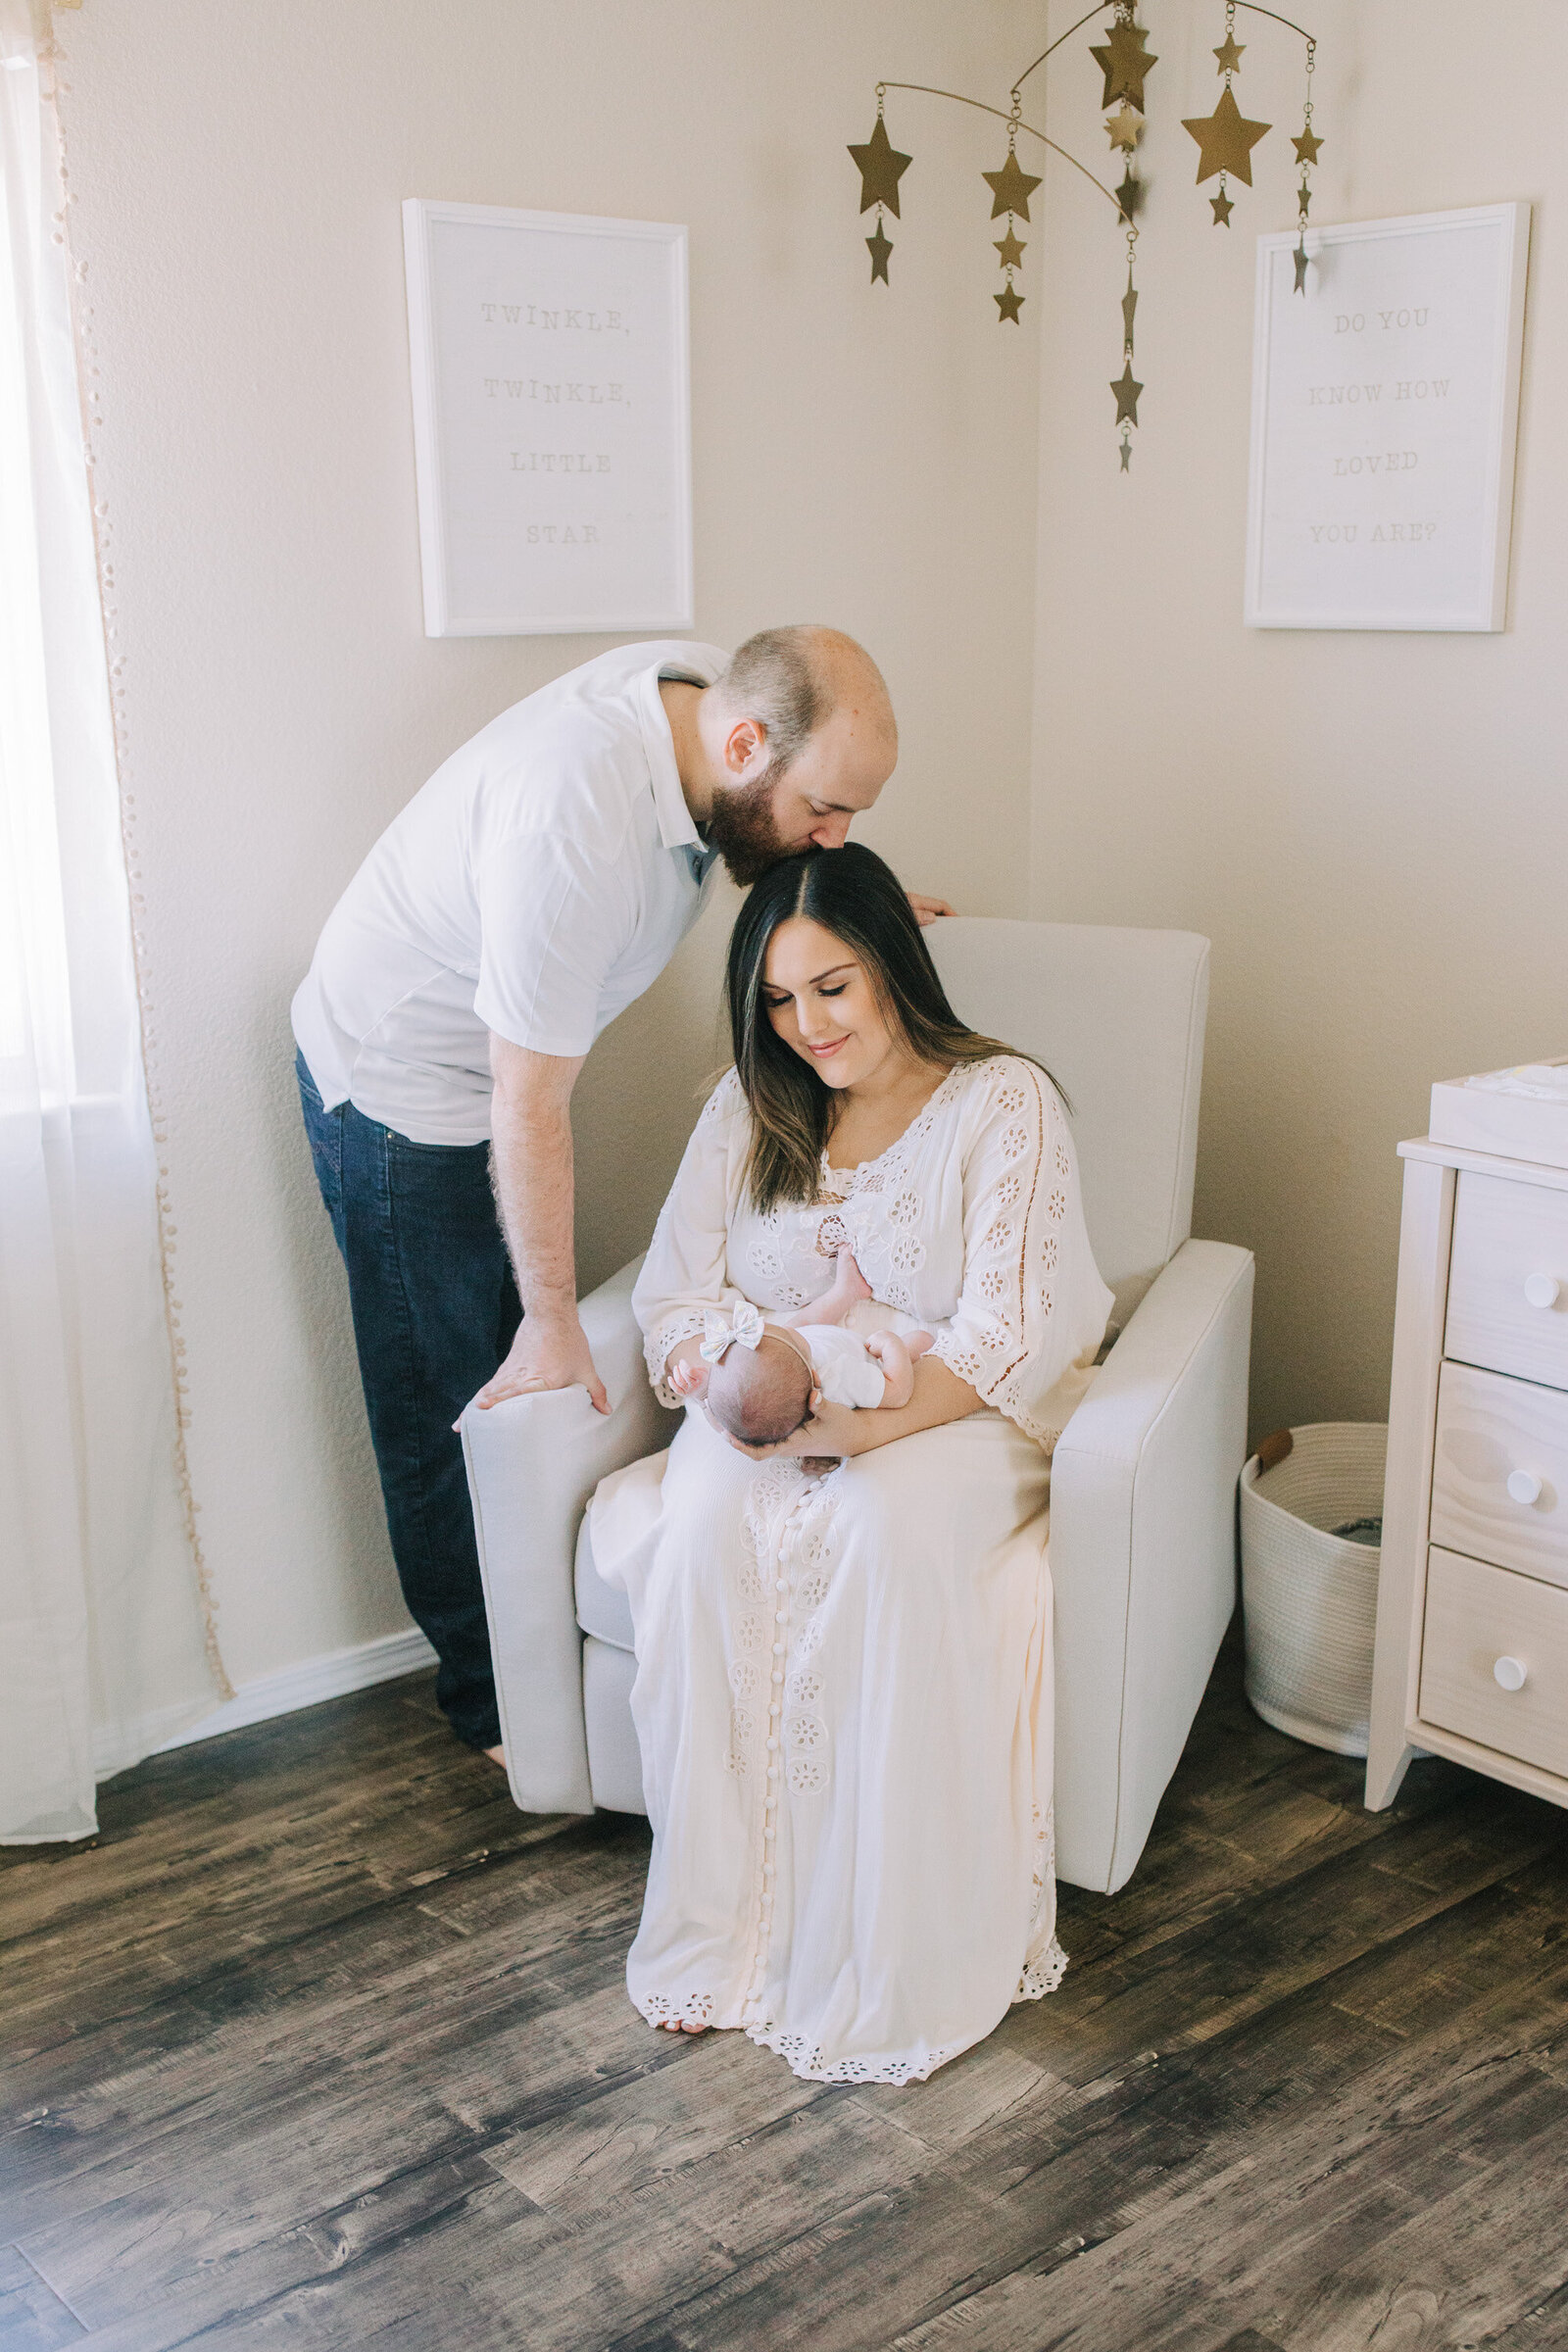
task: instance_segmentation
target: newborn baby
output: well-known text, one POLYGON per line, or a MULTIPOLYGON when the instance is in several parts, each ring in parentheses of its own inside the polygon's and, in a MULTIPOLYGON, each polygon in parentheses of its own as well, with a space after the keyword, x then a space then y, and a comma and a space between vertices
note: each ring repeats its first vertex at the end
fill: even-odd
POLYGON ((933 1346, 932 1335, 906 1316, 876 1305, 850 1248, 839 1250, 834 1283, 826 1295, 792 1314, 766 1323, 759 1309, 743 1303, 732 1321, 710 1314, 702 1366, 675 1368, 669 1383, 683 1397, 705 1398, 711 1417, 732 1436, 749 1446, 773 1446, 796 1434, 823 1399, 857 1408, 900 1407, 911 1400, 914 1383, 913 1363, 933 1346), (847 1328, 853 1314, 862 1328, 847 1328))

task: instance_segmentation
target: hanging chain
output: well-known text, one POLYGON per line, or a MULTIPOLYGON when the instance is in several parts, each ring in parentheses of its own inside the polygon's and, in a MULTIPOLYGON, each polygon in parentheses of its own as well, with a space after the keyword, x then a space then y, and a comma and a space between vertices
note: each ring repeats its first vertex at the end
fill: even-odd
MULTIPOLYGON (((1138 229, 1133 216, 1144 190, 1133 166, 1141 122, 1129 134, 1129 116, 1141 113, 1124 95, 1121 111, 1107 125, 1113 147, 1128 150, 1123 184, 1114 194, 1094 172, 1043 131, 1022 121, 1022 84, 1054 52, 1108 8, 1112 18, 1110 62, 1105 64, 1107 87, 1118 74, 1125 92, 1131 65, 1123 50, 1146 49, 1148 36, 1136 24, 1139 0, 1102 0, 1053 39, 1010 87, 1008 112, 960 92, 902 81, 875 84, 877 137, 885 144, 885 99, 890 88, 914 91, 972 107, 1006 124, 1008 165, 1005 173, 986 172, 984 177, 994 185, 1001 178, 1004 197, 1016 193, 1016 140, 1021 129, 1068 162, 1117 207, 1124 229, 1127 276, 1123 305, 1123 377, 1110 387, 1116 393, 1122 470, 1127 470, 1143 386, 1132 374, 1138 229), (1133 37, 1128 44, 1119 37, 1124 30, 1133 37)), ((1224 83, 1223 120, 1215 118, 1233 151, 1237 143, 1228 136, 1237 111, 1233 87, 1241 46, 1234 39, 1239 9, 1285 26, 1304 40, 1306 74, 1302 137, 1296 143, 1301 155, 1295 290, 1304 293, 1308 262, 1304 240, 1319 142, 1314 131, 1313 80, 1317 39, 1294 20, 1256 0, 1224 0, 1225 44, 1221 55, 1224 83)), ((1004 289, 995 296, 1002 320, 1016 323, 1022 297, 1014 283, 1023 246, 1016 236, 1015 215, 1007 211, 1005 237, 994 241, 1002 263, 1004 289)), ((868 198, 876 205, 876 238, 865 240, 872 251, 872 278, 886 280, 888 253, 880 195, 868 198)), ((1218 196, 1212 200, 1216 224, 1228 225, 1233 207, 1228 192, 1228 172, 1218 170, 1218 196)), ((851 148, 864 175, 861 187, 877 185, 858 148, 851 148)), ((1249 145, 1269 126, 1246 124, 1249 145)), ((1142 55, 1135 62, 1146 71, 1158 60, 1142 55)), ((1188 123, 1196 136, 1207 125, 1188 123)), ((900 172, 909 159, 896 158, 900 172)))
POLYGON ((1312 130, 1313 109, 1313 81, 1316 42, 1311 36, 1305 36, 1305 90, 1303 106, 1303 131, 1297 145, 1300 169, 1300 180, 1298 192, 1298 239, 1293 260, 1295 292, 1305 295, 1308 262, 1305 235, 1312 191, 1311 170, 1316 154, 1316 144, 1312 130))

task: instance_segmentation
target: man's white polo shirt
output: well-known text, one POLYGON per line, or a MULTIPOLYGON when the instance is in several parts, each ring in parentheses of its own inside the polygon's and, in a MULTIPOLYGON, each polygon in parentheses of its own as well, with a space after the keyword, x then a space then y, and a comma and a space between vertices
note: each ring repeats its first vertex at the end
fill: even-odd
POLYGON ((660 678, 711 684, 726 662, 717 649, 685 641, 629 645, 597 658, 506 710, 444 763, 381 836, 330 915, 292 1007, 293 1031, 326 1108, 344 1102, 417 1143, 469 1146, 490 1135, 489 1031, 545 1054, 576 1057, 657 977, 697 916, 711 864, 683 799, 660 678))

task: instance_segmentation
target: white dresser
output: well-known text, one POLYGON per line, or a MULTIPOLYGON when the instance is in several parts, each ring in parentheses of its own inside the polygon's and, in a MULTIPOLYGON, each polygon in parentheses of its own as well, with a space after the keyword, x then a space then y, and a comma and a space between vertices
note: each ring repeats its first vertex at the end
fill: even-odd
POLYGON ((1568 1805, 1568 1168, 1427 1139, 1400 1145, 1405 1170, 1366 1796, 1373 1810, 1391 1803, 1415 1748, 1437 1753, 1568 1805))

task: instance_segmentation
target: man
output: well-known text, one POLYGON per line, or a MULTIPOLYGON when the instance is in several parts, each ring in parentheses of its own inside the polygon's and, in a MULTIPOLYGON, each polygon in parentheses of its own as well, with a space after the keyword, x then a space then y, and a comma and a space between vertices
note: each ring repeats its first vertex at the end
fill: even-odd
MULTIPOLYGON (((754 636, 732 657, 689 642, 626 646, 594 660, 505 711, 438 769, 378 841, 329 918, 292 1010, 303 1106, 320 1188, 348 1274, 358 1356, 398 1572, 409 1609, 439 1654, 437 1696, 460 1738, 500 1760, 498 1721, 479 1571, 456 1419, 477 1390, 481 1406, 523 1393, 583 1386, 600 1412, 609 1406, 576 1312, 569 1096, 594 1038, 657 977, 697 916, 716 858, 741 884, 805 846, 842 847, 854 815, 871 807, 896 763, 897 732, 885 683, 854 640, 823 627, 789 627, 754 636)), ((914 902, 923 921, 949 910, 938 902, 914 902)))

